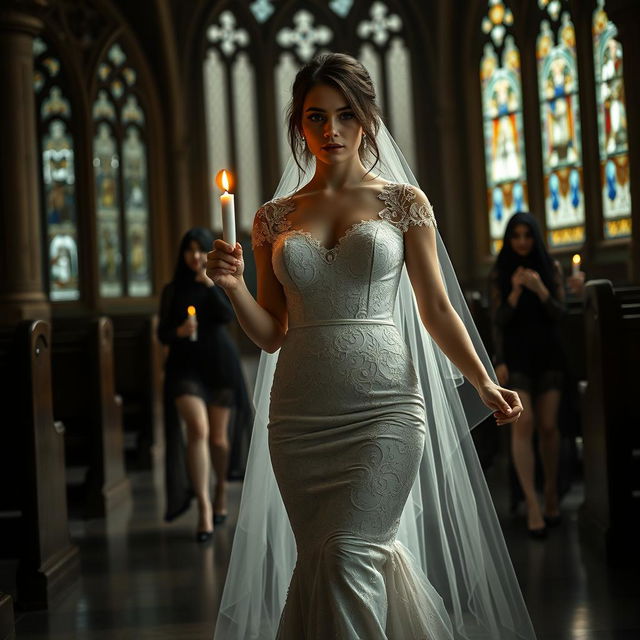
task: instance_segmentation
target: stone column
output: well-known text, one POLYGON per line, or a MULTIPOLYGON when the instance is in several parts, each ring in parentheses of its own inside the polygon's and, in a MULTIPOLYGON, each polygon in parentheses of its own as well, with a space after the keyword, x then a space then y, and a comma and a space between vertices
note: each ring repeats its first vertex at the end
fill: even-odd
POLYGON ((43 286, 40 210, 39 166, 37 152, 32 43, 34 37, 42 28, 42 22, 36 17, 13 8, 0 8, 0 85, 3 97, 0 101, 0 139, 4 142, 0 160, 0 324, 14 324, 23 319, 49 318, 50 308, 43 286))

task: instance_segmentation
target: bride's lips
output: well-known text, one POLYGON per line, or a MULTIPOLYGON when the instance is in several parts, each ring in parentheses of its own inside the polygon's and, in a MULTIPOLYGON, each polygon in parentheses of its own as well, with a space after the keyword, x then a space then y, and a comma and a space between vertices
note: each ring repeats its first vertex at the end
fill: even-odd
POLYGON ((343 145, 332 143, 333 144, 327 144, 320 147, 324 150, 329 151, 336 151, 341 149, 345 147, 343 145))

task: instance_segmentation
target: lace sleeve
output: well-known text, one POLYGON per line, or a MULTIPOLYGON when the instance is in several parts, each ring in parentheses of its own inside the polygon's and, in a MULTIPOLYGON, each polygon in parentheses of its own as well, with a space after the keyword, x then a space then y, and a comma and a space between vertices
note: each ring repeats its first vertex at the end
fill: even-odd
POLYGON ((254 249, 266 243, 271 245, 276 237, 281 233, 290 227, 290 223, 285 216, 295 207, 287 200, 274 200, 266 203, 258 209, 255 216, 251 235, 252 247, 254 249))
POLYGON ((435 228, 437 227, 432 205, 424 194, 418 189, 411 185, 390 183, 385 185, 378 197, 386 204, 385 209, 379 213, 380 217, 395 225, 405 233, 410 226, 423 226, 435 228))

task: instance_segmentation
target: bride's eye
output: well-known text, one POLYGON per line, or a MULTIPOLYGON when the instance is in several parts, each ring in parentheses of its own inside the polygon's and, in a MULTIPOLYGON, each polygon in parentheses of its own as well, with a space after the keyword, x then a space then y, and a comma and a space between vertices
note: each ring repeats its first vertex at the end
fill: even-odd
POLYGON ((308 120, 314 122, 319 122, 323 120, 323 118, 322 114, 317 113, 313 113, 308 116, 308 120))
POLYGON ((341 118, 344 119, 353 119, 355 116, 355 114, 351 112, 344 112, 341 114, 341 118))

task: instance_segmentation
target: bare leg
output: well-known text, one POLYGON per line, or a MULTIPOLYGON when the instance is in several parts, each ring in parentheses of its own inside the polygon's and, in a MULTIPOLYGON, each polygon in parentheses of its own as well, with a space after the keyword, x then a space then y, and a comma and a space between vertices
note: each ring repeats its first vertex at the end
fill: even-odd
POLYGON ((226 484, 229 454, 228 425, 231 409, 227 407, 223 407, 214 405, 207 406, 208 412, 210 428, 210 445, 211 459, 216 477, 216 488, 214 498, 214 512, 221 515, 227 513, 226 504, 226 484))
POLYGON ((211 504, 210 499, 210 463, 207 442, 209 427, 206 406, 203 400, 197 396, 184 394, 176 398, 176 405, 179 415, 186 424, 187 434, 187 464, 197 501, 199 512, 198 531, 213 531, 211 504))
POLYGON ((519 481, 525 497, 527 512, 527 525, 529 529, 539 529, 544 527, 544 521, 536 493, 534 481, 534 454, 532 440, 534 425, 534 418, 530 393, 525 391, 516 390, 522 402, 524 410, 517 422, 511 425, 511 447, 514 464, 519 481))
POLYGON ((544 472, 545 516, 555 516, 559 515, 557 487, 558 460, 559 454, 559 432, 557 426, 557 416, 561 395, 560 391, 554 389, 541 394, 536 401, 536 410, 539 439, 539 449, 544 472))

